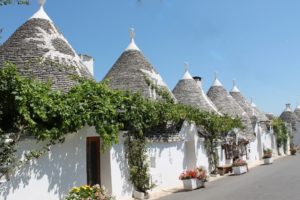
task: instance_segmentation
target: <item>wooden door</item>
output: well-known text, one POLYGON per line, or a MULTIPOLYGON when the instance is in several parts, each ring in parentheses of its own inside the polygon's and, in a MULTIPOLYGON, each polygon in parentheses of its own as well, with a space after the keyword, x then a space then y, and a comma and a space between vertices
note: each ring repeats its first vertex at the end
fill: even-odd
POLYGON ((88 137, 86 141, 86 154, 87 180, 87 184, 93 186, 91 185, 100 184, 100 179, 100 137, 88 137))

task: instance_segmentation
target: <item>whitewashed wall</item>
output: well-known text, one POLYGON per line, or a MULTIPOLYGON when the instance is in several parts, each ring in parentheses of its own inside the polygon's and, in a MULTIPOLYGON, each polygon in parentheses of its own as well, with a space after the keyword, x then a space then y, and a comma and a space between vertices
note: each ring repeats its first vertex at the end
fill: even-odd
MULTIPOLYGON (((121 133, 119 139, 119 144, 113 145, 109 153, 110 157, 110 163, 111 177, 109 177, 111 182, 112 187, 110 191, 112 195, 116 197, 116 199, 127 199, 127 198, 132 196, 133 187, 129 180, 129 172, 127 162, 125 156, 125 152, 123 136, 121 133)), ((107 183, 103 185, 107 186, 107 183)))
MULTIPOLYGON (((150 143, 148 151, 150 168, 150 172, 151 180, 156 186, 152 191, 158 190, 163 188, 167 188, 176 187, 183 183, 179 180, 179 175, 185 170, 187 169, 187 160, 185 148, 186 146, 184 141, 180 142, 158 142, 150 143)), ((110 151, 111 159, 112 190, 112 194, 118 199, 127 199, 131 196, 133 191, 133 187, 129 180, 129 174, 127 164, 125 157, 124 146, 122 141, 119 145, 114 145, 110 151)))
POLYGON ((179 179, 180 174, 187 169, 188 160, 185 150, 186 145, 184 141, 182 142, 158 143, 154 143, 150 144, 149 152, 150 160, 150 172, 152 181, 157 187, 153 190, 157 189, 175 187, 182 184, 182 183, 179 179))
MULTIPOLYGON (((94 128, 85 128, 78 133, 68 135, 64 143, 53 146, 50 152, 43 156, 33 163, 25 166, 12 177, 10 181, 4 184, 0 185, 0 199, 7 200, 22 200, 30 194, 30 200, 37 200, 43 199, 52 200, 61 200, 70 189, 74 186, 80 186, 86 184, 86 137, 92 136, 96 136, 94 128)), ((179 179, 179 175, 184 171, 188 169, 192 169, 198 166, 204 166, 207 170, 209 166, 203 139, 199 138, 195 126, 185 123, 180 133, 183 137, 183 141, 173 142, 153 142, 149 144, 149 152, 150 173, 152 182, 158 186, 154 190, 181 186, 182 182, 179 179)), ((101 154, 101 184, 118 199, 126 199, 132 196, 133 188, 129 180, 129 175, 127 163, 125 156, 122 134, 120 134, 120 143, 115 145, 109 150, 101 154)), ((249 160, 254 162, 259 156, 259 138, 261 142, 261 148, 268 148, 272 146, 271 138, 272 134, 259 133, 256 140, 249 145, 250 149, 249 160)), ((32 140, 28 140, 21 143, 19 153, 34 146, 38 146, 32 140)), ((225 157, 224 151, 219 146, 220 165, 229 164, 225 157)))
POLYGON ((207 171, 209 168, 209 163, 204 144, 204 140, 202 138, 198 138, 197 143, 197 150, 196 154, 197 160, 197 164, 195 165, 200 166, 202 166, 206 168, 207 171))
MULTIPOLYGON (((30 198, 32 200, 42 200, 40 199, 55 200, 62 199, 69 190, 74 186, 78 186, 86 184, 87 179, 86 174, 86 136, 96 136, 94 128, 85 128, 78 133, 69 134, 63 144, 58 144, 52 147, 50 152, 43 155, 38 159, 32 163, 24 166, 12 176, 8 182, 0 185, 0 199, 9 200, 21 200, 30 198)), ((20 155, 25 150, 29 150, 42 145, 37 144, 32 140, 25 140, 20 143, 18 154, 20 155)), ((102 162, 106 162, 104 159, 102 162)))
POLYGON ((263 148, 265 149, 270 148, 268 149, 272 149, 272 135, 269 133, 264 133, 263 135, 262 133, 263 148))
MULTIPOLYGON (((204 147, 203 140, 199 139, 197 131, 194 125, 190 125, 185 122, 180 132, 183 139, 182 141, 170 142, 150 142, 148 151, 151 181, 157 186, 151 190, 156 191, 165 188, 179 187, 183 184, 179 179, 180 174, 187 169, 193 169, 198 166, 203 166, 208 169, 208 161, 204 147)), ((114 145, 111 151, 112 184, 113 185, 112 192, 117 199, 125 199, 131 196, 133 188, 131 184, 129 184, 128 178, 129 176, 128 169, 123 161, 124 157, 124 149, 122 141, 119 145, 114 145)))
POLYGON ((273 134, 273 130, 267 131, 262 129, 260 125, 258 124, 256 124, 255 131, 256 135, 256 139, 252 142, 250 144, 250 153, 249 160, 250 162, 254 162, 258 160, 262 159, 263 155, 263 150, 268 148, 273 150, 273 155, 277 156, 278 154, 277 148, 276 139, 275 135, 273 134))
POLYGON ((252 141, 249 143, 248 154, 249 155, 247 160, 249 164, 253 163, 259 160, 260 159, 259 152, 260 147, 257 145, 259 145, 258 142, 258 136, 260 135, 256 135, 256 137, 254 141, 252 141))
POLYGON ((296 124, 296 131, 293 131, 293 144, 297 146, 298 147, 300 147, 300 124, 298 121, 296 124))

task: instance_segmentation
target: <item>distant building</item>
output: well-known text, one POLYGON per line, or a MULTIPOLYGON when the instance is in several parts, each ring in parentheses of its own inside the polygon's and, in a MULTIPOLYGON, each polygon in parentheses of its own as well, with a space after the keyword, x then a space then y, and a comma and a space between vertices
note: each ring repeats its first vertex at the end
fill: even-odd
POLYGON ((292 135, 292 142, 291 140, 292 145, 300 146, 300 119, 297 114, 299 114, 298 110, 300 109, 296 108, 294 112, 293 109, 292 111, 291 104, 286 104, 286 108, 285 109, 281 114, 279 118, 285 122, 289 131, 292 135))
MULTIPOLYGON (((257 146, 258 154, 255 153, 257 152, 250 152, 251 156, 252 156, 252 160, 256 160, 253 157, 258 157, 261 159, 263 156, 263 150, 267 148, 274 149, 276 149, 276 140, 274 135, 270 127, 270 121, 264 113, 258 109, 256 105, 252 102, 250 102, 244 97, 234 81, 232 91, 231 89, 230 94, 241 107, 247 114, 251 121, 254 131, 256 138, 250 145, 252 145, 257 146)), ((253 146, 249 148, 253 149, 253 146)))
POLYGON ((253 128, 249 117, 247 114, 235 100, 225 89, 222 84, 216 76, 215 79, 212 85, 209 89, 207 93, 207 95, 222 114, 226 114, 232 117, 240 117, 242 121, 245 128, 240 136, 242 138, 249 140, 253 140, 255 137, 253 128))

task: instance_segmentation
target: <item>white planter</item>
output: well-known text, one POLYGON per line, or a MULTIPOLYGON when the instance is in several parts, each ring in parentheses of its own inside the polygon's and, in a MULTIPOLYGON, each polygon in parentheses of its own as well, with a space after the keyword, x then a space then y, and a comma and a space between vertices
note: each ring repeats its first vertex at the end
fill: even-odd
POLYGON ((133 193, 133 197, 136 199, 140 199, 141 200, 145 199, 145 193, 143 192, 135 191, 134 189, 133 193))
POLYGON ((3 183, 7 182, 7 177, 4 175, 0 173, 0 184, 3 183))
POLYGON ((272 156, 271 158, 265 158, 264 160, 264 164, 272 164, 273 162, 272 156))
POLYGON ((247 166, 240 166, 236 167, 232 167, 233 171, 234 174, 237 175, 243 174, 247 172, 247 166))
POLYGON ((192 190, 202 187, 204 187, 204 182, 202 180, 194 179, 185 179, 187 180, 182 180, 183 182, 183 186, 185 190, 192 190))

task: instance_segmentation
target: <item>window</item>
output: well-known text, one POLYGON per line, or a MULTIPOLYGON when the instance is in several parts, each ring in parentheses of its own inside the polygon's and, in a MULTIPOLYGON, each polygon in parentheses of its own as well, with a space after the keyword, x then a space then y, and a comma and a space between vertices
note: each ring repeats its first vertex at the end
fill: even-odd
POLYGON ((87 164, 87 184, 90 185, 100 184, 100 138, 98 137, 88 137, 86 141, 86 150, 87 156, 86 154, 87 164))

